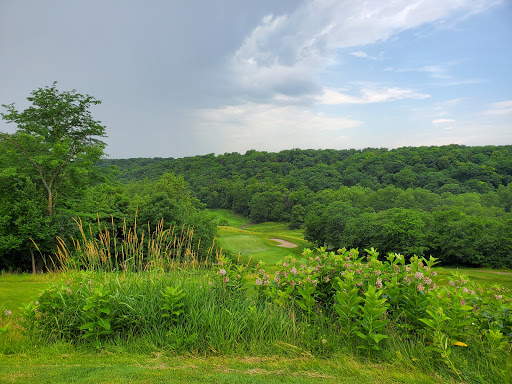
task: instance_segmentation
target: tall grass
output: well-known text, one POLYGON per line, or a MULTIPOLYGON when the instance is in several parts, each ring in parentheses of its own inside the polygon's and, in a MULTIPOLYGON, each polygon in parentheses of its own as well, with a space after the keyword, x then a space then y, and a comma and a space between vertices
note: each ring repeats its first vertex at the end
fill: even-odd
POLYGON ((215 239, 205 254, 200 254, 200 241, 194 244, 194 227, 180 227, 172 226, 166 229, 162 219, 153 230, 148 223, 147 228, 138 228, 136 220, 133 227, 128 226, 125 219, 120 229, 118 229, 112 218, 110 225, 102 224, 98 218, 96 227, 84 226, 81 219, 75 220, 79 230, 80 236, 72 241, 72 248, 68 246, 62 238, 57 238, 58 243, 53 267, 63 272, 67 272, 85 269, 87 270, 112 272, 117 271, 129 271, 133 272, 158 269, 169 271, 181 267, 192 269, 196 269, 202 264, 206 265, 210 262, 214 253, 222 251, 215 245, 215 239))

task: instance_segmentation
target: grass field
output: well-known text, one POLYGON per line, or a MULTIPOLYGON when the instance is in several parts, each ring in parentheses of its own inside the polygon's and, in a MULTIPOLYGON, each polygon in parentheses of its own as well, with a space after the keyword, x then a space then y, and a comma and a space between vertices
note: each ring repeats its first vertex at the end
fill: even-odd
POLYGON ((304 240, 302 230, 290 230, 287 224, 283 223, 271 223, 251 224, 249 220, 228 210, 223 209, 211 210, 221 220, 226 220, 230 226, 219 226, 218 239, 223 248, 228 250, 236 257, 240 256, 240 260, 244 262, 250 261, 255 262, 263 261, 267 264, 274 264, 284 259, 287 255, 292 255, 297 258, 301 257, 304 248, 311 248, 312 244, 304 240), (276 242, 269 239, 276 238, 288 241, 298 246, 294 248, 284 248, 279 246, 276 242))
POLYGON ((406 383, 456 383, 445 377, 424 373, 413 367, 406 369, 390 364, 381 364, 371 363, 348 356, 340 356, 328 359, 318 359, 311 357, 288 358, 280 357, 231 357, 173 356, 167 353, 142 354, 116 351, 85 352, 64 346, 44 349, 36 355, 32 353, 20 355, 0 356, 0 375, 2 383, 127 383, 245 383, 249 384, 292 383, 302 384, 311 383, 373 383, 377 384, 406 383))
POLYGON ((493 270, 457 267, 441 267, 436 270, 441 283, 448 283, 452 272, 458 272, 468 276, 470 280, 478 283, 487 285, 498 284, 502 285, 512 290, 512 271, 508 270, 493 271, 493 270))
POLYGON ((31 300, 43 289, 50 285, 50 283, 61 277, 54 274, 39 274, 35 275, 27 274, 0 274, 0 310, 10 309, 13 313, 17 312, 22 303, 27 303, 31 300))

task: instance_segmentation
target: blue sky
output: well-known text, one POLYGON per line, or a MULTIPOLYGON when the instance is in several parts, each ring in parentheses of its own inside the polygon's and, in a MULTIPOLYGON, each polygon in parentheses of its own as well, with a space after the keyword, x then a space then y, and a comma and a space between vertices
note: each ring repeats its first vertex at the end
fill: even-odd
MULTIPOLYGON (((58 82, 59 89, 91 94, 104 102, 93 110, 93 115, 107 126, 107 153, 113 158, 142 157, 180 157, 207 153, 244 152, 250 149, 273 151, 291 148, 351 148, 462 144, 471 145, 512 144, 512 5, 510 1, 488 0, 376 0, 246 1, 230 0, 173 2, 165 1, 25 1, 5 0, 0 3, 0 104, 14 103, 22 109, 31 90, 58 82)), ((0 130, 13 132, 14 127, 0 122, 0 130)))

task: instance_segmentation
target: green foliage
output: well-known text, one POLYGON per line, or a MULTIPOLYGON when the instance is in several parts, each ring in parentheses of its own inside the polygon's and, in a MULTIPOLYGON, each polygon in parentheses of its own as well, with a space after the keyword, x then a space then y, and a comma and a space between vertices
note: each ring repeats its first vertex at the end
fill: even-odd
POLYGON ((177 286, 172 287, 168 286, 163 293, 163 299, 164 303, 161 309, 166 312, 161 316, 169 320, 170 324, 174 324, 178 322, 180 315, 184 314, 184 304, 183 299, 185 296, 185 292, 177 286))
POLYGON ((92 290, 92 295, 86 298, 87 304, 82 308, 84 317, 87 322, 81 325, 79 329, 85 331, 81 337, 86 338, 93 337, 97 346, 99 346, 99 341, 102 336, 111 334, 115 331, 112 329, 114 317, 112 310, 112 304, 109 299, 109 293, 104 291, 103 286, 100 285, 92 290))
MULTIPOLYGON (((58 91, 55 83, 50 87, 40 88, 33 91, 27 99, 32 104, 21 112, 17 110, 14 104, 2 105, 7 111, 1 114, 5 122, 15 124, 17 128, 14 134, 0 133, 0 195, 3 203, 0 209, 0 236, 3 240, 0 245, 0 268, 17 268, 28 269, 29 261, 25 255, 29 252, 34 252, 33 242, 40 244, 38 251, 48 254, 54 244, 55 234, 64 234, 70 219, 66 212, 73 209, 78 197, 95 177, 95 170, 93 166, 102 156, 105 144, 98 139, 105 137, 105 127, 91 117, 90 107, 101 103, 92 96, 79 94, 75 91, 58 91), (12 197, 3 199, 7 194, 12 197)), ((32 255, 33 269, 36 263, 32 255)))
POLYGON ((375 286, 369 286, 368 290, 364 293, 365 297, 363 301, 365 303, 361 308, 361 317, 358 321, 360 325, 360 330, 355 331, 356 335, 363 339, 366 342, 358 347, 369 350, 379 350, 378 343, 389 336, 384 333, 386 324, 389 322, 389 319, 383 319, 384 315, 389 306, 386 302, 386 298, 380 298, 383 292, 382 290, 377 290, 375 286))
POLYGON ((512 248, 510 200, 510 188, 512 179, 511 146, 468 147, 457 145, 439 147, 398 148, 393 150, 368 148, 360 150, 287 150, 276 153, 249 151, 243 155, 236 153, 188 157, 181 159, 134 159, 105 161, 104 164, 116 164, 121 168, 120 179, 126 182, 147 177, 154 180, 167 171, 183 177, 191 186, 192 193, 210 208, 233 210, 255 222, 272 221, 288 222, 291 228, 304 228, 306 239, 317 245, 335 249, 341 247, 364 249, 373 246, 385 253, 400 251, 407 255, 433 255, 446 265, 454 264, 471 266, 512 267, 512 248))

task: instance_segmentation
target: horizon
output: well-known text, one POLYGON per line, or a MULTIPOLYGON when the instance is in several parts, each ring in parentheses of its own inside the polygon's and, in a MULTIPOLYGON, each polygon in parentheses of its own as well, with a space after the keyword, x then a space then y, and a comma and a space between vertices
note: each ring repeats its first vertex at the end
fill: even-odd
POLYGON ((104 154, 101 160, 120 160, 143 159, 170 159, 177 160, 192 157, 200 157, 212 155, 216 157, 234 154, 244 156, 253 151, 256 152, 275 154, 286 151, 300 150, 301 151, 349 151, 353 150, 357 151, 372 150, 382 150, 391 151, 406 148, 419 148, 423 147, 427 148, 436 147, 447 147, 452 146, 469 147, 474 148, 491 146, 494 147, 501 147, 512 146, 512 144, 500 144, 496 145, 492 144, 486 145, 469 145, 453 143, 448 144, 436 145, 403 146, 394 148, 382 147, 343 148, 292 148, 282 149, 278 151, 270 151, 253 149, 249 149, 243 152, 234 151, 230 152, 218 153, 194 154, 178 157, 169 156, 167 157, 158 156, 117 158, 112 157, 108 154, 104 154))

